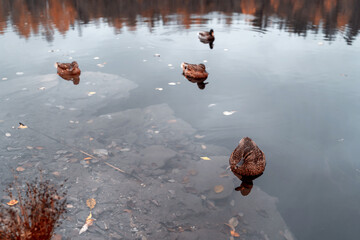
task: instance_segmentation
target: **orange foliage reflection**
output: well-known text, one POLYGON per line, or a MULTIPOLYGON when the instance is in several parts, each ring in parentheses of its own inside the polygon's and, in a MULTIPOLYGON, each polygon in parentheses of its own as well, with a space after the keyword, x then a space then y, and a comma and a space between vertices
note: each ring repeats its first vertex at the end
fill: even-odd
POLYGON ((256 17, 250 21, 251 25, 258 29, 263 30, 270 26, 282 29, 305 36, 308 31, 318 32, 321 23, 325 39, 332 40, 339 30, 350 45, 360 30, 360 0, 320 0, 316 1, 310 0, 231 0, 227 1, 213 0, 202 1, 192 0, 115 0, 111 1, 93 0, 35 0, 31 1, 21 0, 0 0, 0 34, 3 34, 10 23, 21 37, 29 38, 33 34, 43 34, 48 41, 52 41, 55 30, 65 35, 69 29, 75 27, 75 23, 85 23, 103 21, 114 27, 117 34, 125 27, 131 31, 136 30, 138 18, 148 24, 150 30, 159 22, 165 25, 175 23, 181 25, 185 28, 190 28, 195 24, 200 24, 209 21, 200 16, 213 12, 220 12, 226 15, 226 24, 233 24, 234 13, 248 14, 256 17))

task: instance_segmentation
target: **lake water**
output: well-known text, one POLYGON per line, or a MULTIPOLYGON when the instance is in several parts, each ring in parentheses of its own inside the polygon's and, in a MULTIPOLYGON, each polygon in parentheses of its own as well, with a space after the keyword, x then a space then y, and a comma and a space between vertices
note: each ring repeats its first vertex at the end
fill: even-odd
MULTIPOLYGON (((200 153, 206 157, 210 146, 217 146, 228 150, 228 157, 243 136, 250 136, 266 155, 267 164, 264 174, 253 183, 268 195, 278 198, 277 209, 296 239, 357 239, 360 234, 358 225, 360 216, 360 162, 358 158, 360 137, 360 44, 358 37, 360 26, 360 3, 354 0, 290 1, 286 0, 268 1, 253 0, 213 1, 44 1, 0 0, 0 99, 1 182, 7 183, 11 177, 10 169, 15 168, 34 156, 25 146, 41 146, 45 149, 40 154, 44 159, 54 157, 58 144, 44 135, 63 140, 67 144, 90 151, 92 147, 83 143, 84 136, 90 136, 85 123, 101 115, 108 116, 131 109, 145 109, 150 106, 165 103, 176 118, 186 121, 195 131, 193 140, 208 148, 200 153), (180 63, 204 63, 209 74, 204 90, 183 77, 180 63), (78 84, 60 78, 56 73, 55 62, 69 62, 78 61, 82 73, 78 84), (212 48, 198 40, 197 32, 214 29, 215 38, 212 48), (38 132, 15 129, 21 121, 38 132)), ((100 128, 108 133, 107 138, 117 139, 105 125, 100 128)), ((43 168, 54 167, 51 162, 44 162, 43 168)), ((91 133, 97 134, 95 127, 91 133)), ((133 128, 135 136, 138 130, 133 128)))

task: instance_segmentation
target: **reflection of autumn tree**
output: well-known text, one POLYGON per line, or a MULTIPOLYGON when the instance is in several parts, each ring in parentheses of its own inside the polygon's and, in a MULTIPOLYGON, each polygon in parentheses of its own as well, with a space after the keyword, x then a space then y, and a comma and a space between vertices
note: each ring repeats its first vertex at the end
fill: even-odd
POLYGON ((233 13, 240 13, 254 16, 250 23, 256 28, 263 31, 270 26, 275 26, 281 29, 301 35, 306 35, 308 31, 318 32, 321 28, 326 39, 332 40, 337 32, 341 31, 346 41, 350 44, 358 34, 360 27, 360 1, 356 0, 235 0, 222 1, 218 0, 88 0, 0 0, 0 35, 5 32, 7 22, 13 25, 19 35, 27 38, 32 34, 43 34, 47 40, 51 40, 55 29, 62 34, 66 34, 70 27, 74 27, 76 21, 83 23, 96 22, 103 20, 115 28, 118 33, 126 26, 129 30, 135 30, 139 16, 148 26, 150 30, 161 21, 165 25, 176 23, 188 28, 195 24, 206 23, 207 19, 200 16, 216 11, 227 15, 226 24, 232 25, 233 13))

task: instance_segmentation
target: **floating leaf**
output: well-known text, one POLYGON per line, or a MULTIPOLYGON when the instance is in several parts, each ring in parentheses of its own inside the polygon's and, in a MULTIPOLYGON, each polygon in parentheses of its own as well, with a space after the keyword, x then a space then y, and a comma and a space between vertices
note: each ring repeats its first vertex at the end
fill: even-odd
POLYGON ((209 104, 208 107, 210 108, 216 106, 216 104, 209 104))
POLYGON ((97 64, 97 66, 102 68, 103 67, 105 66, 102 64, 97 64))
MULTIPOLYGON (((89 208, 92 209, 94 208, 96 204, 96 200, 93 198, 89 198, 91 199, 87 199, 86 203, 89 208)), ((90 217, 91 219, 91 216, 90 217)))
POLYGON ((226 116, 231 115, 237 111, 224 111, 223 114, 224 115, 226 116))
POLYGON ((217 185, 213 187, 215 188, 214 189, 215 193, 221 193, 224 189, 223 185, 217 185))
POLYGON ((168 85, 172 85, 173 86, 177 84, 174 82, 169 82, 168 85))
POLYGON ((208 157, 201 157, 202 160, 212 160, 208 157))
POLYGON ((206 145, 202 144, 201 147, 203 150, 207 149, 206 145))
POLYGON ((14 199, 10 201, 7 203, 10 207, 11 206, 16 205, 18 202, 18 200, 14 199))
POLYGON ((25 170, 26 169, 22 167, 18 167, 17 166, 16 171, 21 172, 25 170))
POLYGON ((123 211, 128 213, 132 213, 132 210, 128 209, 124 209, 123 211))
POLYGON ((204 138, 206 136, 202 135, 197 135, 199 134, 195 135, 195 138, 200 139, 204 138))
POLYGON ((7 137, 10 137, 12 135, 9 133, 5 133, 6 138, 7 137))
POLYGON ((82 160, 88 160, 93 159, 91 157, 87 157, 82 160))
POLYGON ((162 91, 164 89, 162 88, 155 88, 155 90, 162 91))
POLYGON ((25 73, 21 72, 16 72, 16 75, 23 75, 25 73))
POLYGON ((36 149, 40 150, 44 149, 44 147, 38 146, 34 148, 36 148, 36 149))
POLYGON ((170 119, 172 120, 168 120, 168 123, 176 123, 178 121, 175 119, 170 119))
POLYGON ((95 92, 88 92, 88 96, 92 96, 93 95, 97 93, 95 92))
POLYGON ((96 60, 100 58, 99 57, 95 57, 92 59, 96 60))

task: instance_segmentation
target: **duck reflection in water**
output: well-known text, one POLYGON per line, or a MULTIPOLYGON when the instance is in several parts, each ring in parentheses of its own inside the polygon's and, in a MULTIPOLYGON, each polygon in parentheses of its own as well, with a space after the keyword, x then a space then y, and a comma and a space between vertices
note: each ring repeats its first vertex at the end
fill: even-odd
POLYGON ((253 180, 261 176, 265 169, 266 164, 265 155, 259 148, 254 141, 247 137, 240 139, 239 145, 235 149, 231 155, 229 161, 230 166, 231 170, 242 182, 240 186, 235 189, 236 191, 240 191, 243 196, 245 196, 249 194, 253 186, 253 180))
POLYGON ((210 49, 213 49, 213 43, 215 39, 214 34, 214 32, 212 28, 209 32, 203 31, 198 33, 198 37, 201 42, 205 44, 209 44, 210 49))
POLYGON ((72 81, 74 85, 78 85, 80 81, 80 77, 78 76, 70 76, 62 75, 58 74, 59 76, 65 80, 70 81, 72 81))
POLYGON ((199 89, 203 90, 204 88, 205 90, 205 85, 209 84, 207 83, 209 82, 205 82, 207 78, 201 79, 197 79, 189 77, 187 77, 187 76, 183 74, 185 78, 189 81, 193 83, 196 83, 199 89))
POLYGON ((75 85, 78 85, 80 81, 80 76, 81 72, 79 68, 78 63, 75 61, 71 62, 73 63, 61 63, 57 62, 56 64, 57 70, 58 75, 64 79, 65 80, 69 81, 73 81, 74 86, 75 85))
POLYGON ((205 81, 207 79, 208 75, 207 71, 206 73, 206 68, 204 64, 191 64, 183 62, 181 65, 181 66, 183 70, 183 74, 187 80, 193 83, 197 83, 198 87, 202 90, 204 89, 206 84, 205 81))

